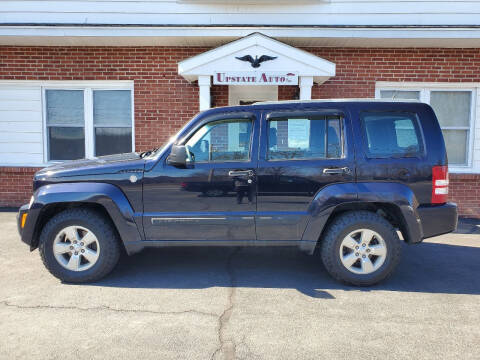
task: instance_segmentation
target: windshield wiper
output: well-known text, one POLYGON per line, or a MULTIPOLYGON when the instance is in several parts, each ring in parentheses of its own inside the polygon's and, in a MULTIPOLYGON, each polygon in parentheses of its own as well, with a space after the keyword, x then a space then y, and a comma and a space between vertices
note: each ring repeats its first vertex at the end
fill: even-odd
POLYGON ((155 153, 160 149, 158 148, 154 148, 154 149, 142 152, 139 156, 142 158, 146 157, 147 156, 153 155, 155 153))

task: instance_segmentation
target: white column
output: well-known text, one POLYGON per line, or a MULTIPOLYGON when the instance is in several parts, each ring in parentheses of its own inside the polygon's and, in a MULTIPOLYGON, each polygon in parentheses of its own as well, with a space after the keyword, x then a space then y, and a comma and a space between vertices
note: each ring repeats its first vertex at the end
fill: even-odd
POLYGON ((202 76, 198 76, 199 96, 199 105, 200 111, 205 110, 210 108, 211 101, 210 92, 211 81, 211 77, 207 75, 200 75, 202 76))
POLYGON ((311 76, 300 76, 299 78, 300 96, 300 100, 311 100, 311 91, 313 84, 313 77, 311 76))

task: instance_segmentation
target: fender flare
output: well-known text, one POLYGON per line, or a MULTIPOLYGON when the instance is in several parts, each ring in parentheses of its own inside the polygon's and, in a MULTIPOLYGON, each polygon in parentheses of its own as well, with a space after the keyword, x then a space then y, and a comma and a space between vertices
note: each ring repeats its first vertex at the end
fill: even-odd
POLYGON ((100 205, 106 210, 118 232, 127 252, 129 253, 135 252, 130 245, 142 240, 142 236, 143 230, 139 229, 135 220, 135 214, 132 207, 123 192, 117 187, 111 184, 106 183, 84 182, 74 182, 70 183, 65 183, 51 184, 40 187, 34 194, 34 201, 28 212, 27 222, 21 238, 30 239, 31 250, 37 247, 38 242, 35 238, 36 231, 42 215, 42 211, 47 205, 66 203, 90 203, 100 205))
POLYGON ((400 216, 401 230, 407 243, 413 243, 420 242, 423 237, 422 227, 420 218, 416 209, 419 204, 412 190, 405 184, 393 182, 361 182, 357 183, 332 184, 319 191, 310 205, 308 211, 310 215, 307 225, 302 237, 300 248, 310 254, 314 251, 324 229, 332 214, 341 208, 350 205, 355 208, 363 204, 378 203, 382 203, 386 205, 393 205, 398 209, 400 216))

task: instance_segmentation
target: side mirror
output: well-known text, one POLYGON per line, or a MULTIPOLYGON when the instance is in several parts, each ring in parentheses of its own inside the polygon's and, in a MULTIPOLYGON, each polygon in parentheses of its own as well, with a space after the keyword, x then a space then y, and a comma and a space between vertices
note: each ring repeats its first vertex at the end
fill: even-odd
POLYGON ((193 165, 193 161, 188 150, 185 145, 179 145, 173 144, 171 150, 171 151, 167 159, 168 164, 176 167, 185 168, 189 167, 193 165))

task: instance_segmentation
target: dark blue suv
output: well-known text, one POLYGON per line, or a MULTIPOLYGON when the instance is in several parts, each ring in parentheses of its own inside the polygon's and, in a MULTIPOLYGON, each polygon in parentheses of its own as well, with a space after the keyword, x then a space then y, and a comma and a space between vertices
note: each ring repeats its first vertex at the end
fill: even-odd
POLYGON ((66 282, 85 282, 100 279, 115 267, 122 247, 130 255, 147 247, 182 246, 293 246, 312 255, 317 249, 327 270, 336 279, 353 285, 372 285, 389 276, 400 260, 401 240, 413 245, 427 238, 455 230, 457 222, 457 205, 448 202, 448 172, 445 145, 437 119, 430 106, 417 102, 343 101, 326 101, 260 103, 252 105, 211 109, 197 115, 166 145, 148 152, 116 155, 62 163, 45 168, 35 174, 32 201, 19 210, 18 225, 22 239, 32 250, 38 247, 44 264, 53 275, 66 282))

